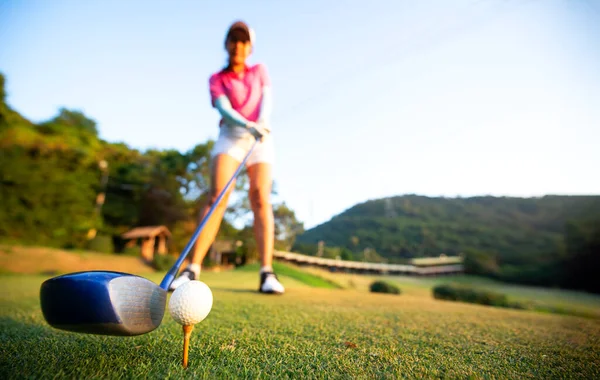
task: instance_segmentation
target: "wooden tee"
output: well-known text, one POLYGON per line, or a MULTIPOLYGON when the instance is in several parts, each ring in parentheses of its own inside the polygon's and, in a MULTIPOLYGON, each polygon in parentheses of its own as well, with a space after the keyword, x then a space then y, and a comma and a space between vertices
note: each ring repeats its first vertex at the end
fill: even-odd
POLYGON ((192 325, 188 325, 190 326, 183 326, 184 337, 183 356, 183 360, 182 364, 184 368, 187 368, 188 364, 188 360, 189 344, 192 331, 194 326, 192 325))

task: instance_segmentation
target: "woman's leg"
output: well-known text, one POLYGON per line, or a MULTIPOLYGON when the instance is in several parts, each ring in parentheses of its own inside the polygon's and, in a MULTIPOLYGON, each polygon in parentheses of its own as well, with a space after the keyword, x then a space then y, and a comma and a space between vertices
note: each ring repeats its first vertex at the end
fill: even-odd
MULTIPOLYGON (((205 256, 213 242, 218 232, 227 206, 229 197, 235 186, 235 179, 229 189, 215 209, 211 217, 207 222, 198 237, 196 241, 192 257, 190 261, 195 264, 201 264, 205 256)), ((228 155, 220 154, 215 157, 211 178, 211 190, 210 197, 200 214, 199 219, 199 223, 202 220, 216 201, 219 195, 223 190, 239 166, 240 162, 228 155)))
POLYGON ((265 293, 283 294, 285 290, 273 272, 272 264, 274 244, 274 219, 272 206, 270 200, 272 185, 271 165, 267 163, 257 163, 248 167, 248 174, 250 182, 250 190, 249 195, 251 206, 254 216, 254 229, 257 246, 261 259, 262 268, 260 274, 260 280, 259 291, 265 293))
POLYGON ((250 182, 249 198, 254 217, 254 230, 257 246, 261 259, 262 267, 272 267, 272 261, 274 241, 274 222, 273 211, 270 199, 272 187, 272 182, 271 165, 267 163, 258 163, 248 167, 248 174, 250 182))
MULTIPOLYGON (((190 263, 180 276, 172 283, 171 288, 173 290, 183 283, 198 277, 201 264, 217 234, 223 218, 231 192, 235 186, 235 179, 227 192, 216 207, 213 213, 204 226, 196 241, 190 257, 190 263)), ((211 174, 211 187, 209 199, 202 209, 199 216, 199 224, 210 209, 215 203, 219 195, 223 190, 241 163, 231 156, 224 154, 218 154, 214 159, 211 174)))

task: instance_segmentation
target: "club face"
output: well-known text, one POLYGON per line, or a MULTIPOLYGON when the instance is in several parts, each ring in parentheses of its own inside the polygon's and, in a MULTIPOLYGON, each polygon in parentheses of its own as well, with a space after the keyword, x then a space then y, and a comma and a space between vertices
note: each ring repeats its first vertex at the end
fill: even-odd
POLYGON ((157 328, 163 319, 166 303, 167 292, 152 282, 144 278, 126 273, 106 271, 90 271, 73 273, 55 277, 44 282, 40 290, 40 296, 42 311, 47 323, 58 329, 75 332, 105 335, 130 336, 144 334, 157 328))

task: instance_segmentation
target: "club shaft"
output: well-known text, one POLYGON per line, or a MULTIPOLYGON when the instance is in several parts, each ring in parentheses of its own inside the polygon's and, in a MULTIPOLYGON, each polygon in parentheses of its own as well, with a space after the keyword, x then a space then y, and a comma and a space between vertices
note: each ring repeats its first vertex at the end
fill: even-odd
POLYGON ((245 157, 236 170, 213 204, 196 229, 192 237, 172 267, 167 273, 160 284, 161 289, 167 290, 177 274, 181 265, 188 255, 191 249, 194 245, 200 233, 220 202, 227 192, 229 188, 241 171, 255 147, 260 140, 256 140, 251 147, 245 157))

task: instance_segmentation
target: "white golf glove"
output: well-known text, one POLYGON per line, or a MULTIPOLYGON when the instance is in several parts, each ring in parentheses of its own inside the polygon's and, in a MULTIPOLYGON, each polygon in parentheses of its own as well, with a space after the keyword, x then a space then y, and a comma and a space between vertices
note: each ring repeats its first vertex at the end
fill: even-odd
POLYGON ((262 140, 266 135, 270 133, 270 129, 267 127, 265 123, 247 122, 249 123, 245 126, 253 136, 258 140, 262 140))

